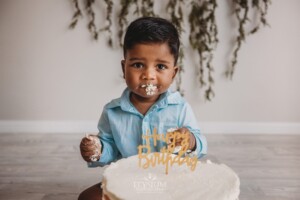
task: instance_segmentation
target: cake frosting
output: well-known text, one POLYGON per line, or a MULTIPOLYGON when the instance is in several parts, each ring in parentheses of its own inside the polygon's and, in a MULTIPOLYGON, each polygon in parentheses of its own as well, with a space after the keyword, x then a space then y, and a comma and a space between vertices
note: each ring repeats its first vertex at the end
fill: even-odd
POLYGON ((192 171, 188 166, 175 164, 170 167, 168 175, 165 172, 165 166, 159 165, 145 169, 139 167, 139 157, 138 155, 122 159, 112 164, 106 168, 103 174, 102 188, 103 190, 103 199, 118 200, 141 200, 139 199, 148 200, 158 199, 163 200, 180 200, 184 199, 195 200, 203 199, 208 200, 237 200, 240 192, 240 182, 238 177, 234 171, 224 164, 216 164, 209 161, 198 161, 196 168, 192 171))
POLYGON ((150 83, 151 84, 145 84, 140 87, 145 88, 146 94, 149 96, 154 95, 157 89, 157 86, 154 85, 150 83))

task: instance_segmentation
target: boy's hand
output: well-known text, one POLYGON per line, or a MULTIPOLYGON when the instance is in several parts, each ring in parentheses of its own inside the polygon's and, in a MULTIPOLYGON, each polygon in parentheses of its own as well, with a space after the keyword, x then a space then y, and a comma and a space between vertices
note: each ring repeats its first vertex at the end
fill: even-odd
POLYGON ((81 141, 80 145, 80 149, 81 153, 83 159, 88 162, 95 161, 99 160, 101 155, 101 144, 99 139, 98 136, 94 135, 86 135, 81 141))
MULTIPOLYGON (((189 145, 188 149, 192 151, 194 151, 196 148, 196 140, 194 136, 189 130, 190 129, 188 129, 184 127, 177 129, 174 131, 171 132, 175 132, 186 133, 188 136, 189 145)), ((175 144, 175 146, 181 146, 181 144, 183 140, 181 137, 180 139, 176 139, 175 144)))

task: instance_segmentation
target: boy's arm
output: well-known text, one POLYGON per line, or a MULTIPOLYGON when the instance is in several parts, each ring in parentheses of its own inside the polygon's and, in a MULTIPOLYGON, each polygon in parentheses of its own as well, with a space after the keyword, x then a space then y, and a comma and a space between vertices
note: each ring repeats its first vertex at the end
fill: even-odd
POLYGON ((119 152, 112 134, 109 121, 108 118, 107 111, 104 107, 104 110, 101 116, 98 124, 98 128, 99 132, 98 136, 100 140, 102 148, 101 151, 101 155, 99 160, 94 162, 89 162, 88 165, 90 167, 104 166, 117 159, 120 153, 119 152))
POLYGON ((200 158, 206 154, 207 152, 207 141, 205 137, 200 133, 200 129, 199 128, 198 123, 194 114, 189 104, 186 103, 184 106, 180 121, 181 123, 181 127, 185 127, 194 135, 196 144, 195 151, 193 152, 197 153, 197 157, 200 158))

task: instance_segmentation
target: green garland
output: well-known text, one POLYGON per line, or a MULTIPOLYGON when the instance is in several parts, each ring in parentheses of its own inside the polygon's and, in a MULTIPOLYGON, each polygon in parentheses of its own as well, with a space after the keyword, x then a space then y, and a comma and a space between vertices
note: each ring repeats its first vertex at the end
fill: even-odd
POLYGON ((246 32, 245 27, 250 21, 248 17, 250 8, 249 6, 250 2, 247 0, 233 0, 234 10, 237 19, 239 23, 238 32, 239 33, 236 39, 235 50, 234 48, 233 57, 231 63, 231 64, 225 73, 228 78, 232 79, 237 64, 238 56, 238 52, 239 52, 241 48, 242 42, 245 42, 246 38, 247 35, 256 33, 259 29, 261 24, 265 25, 264 26, 268 25, 266 18, 268 7, 271 2, 270 0, 252 0, 252 8, 255 10, 258 10, 260 20, 256 23, 254 28, 248 33, 246 32))
POLYGON ((112 31, 111 29, 112 25, 112 17, 113 1, 111 0, 103 0, 105 1, 107 10, 106 17, 107 25, 103 28, 99 30, 102 31, 106 31, 108 34, 108 39, 107 41, 109 46, 111 47, 113 46, 112 31))
POLYGON ((217 5, 216 0, 202 1, 200 4, 199 1, 194 0, 192 3, 192 8, 189 17, 190 28, 191 28, 189 37, 190 43, 192 48, 197 51, 200 58, 199 63, 198 72, 199 70, 199 82, 201 87, 206 87, 205 92, 205 99, 210 100, 215 96, 212 86, 214 84, 214 80, 212 74, 214 70, 212 65, 213 53, 216 47, 218 42, 217 33, 218 33, 215 18, 215 12, 217 5), (207 72, 207 77, 205 81, 205 72, 207 72))
MULTIPOLYGON (((169 0, 168 5, 167 3, 166 10, 167 12, 171 17, 170 21, 175 25, 179 32, 179 33, 181 37, 183 30, 184 32, 183 26, 184 28, 183 13, 184 1, 182 0, 169 0)), ((182 74, 184 71, 183 65, 183 61, 184 55, 183 48, 180 48, 179 52, 178 63, 178 65, 177 63, 179 69, 175 81, 176 79, 176 90, 180 92, 183 96, 184 94, 184 92, 182 88, 181 89, 182 81, 182 74)), ((182 42, 181 41, 181 46, 183 46, 182 42)))
POLYGON ((73 0, 73 3, 75 8, 75 12, 74 12, 71 24, 70 23, 69 28, 74 29, 77 24, 78 21, 81 16, 82 18, 82 13, 80 9, 78 4, 78 0, 73 0))
MULTIPOLYGON (((197 53, 199 61, 197 66, 198 76, 198 81, 201 87, 205 92, 205 99, 210 101, 214 98, 215 94, 213 89, 214 81, 213 75, 214 69, 212 65, 213 55, 218 43, 218 31, 215 14, 217 8, 217 4, 216 0, 190 0, 190 5, 185 5, 183 0, 168 0, 166 10, 169 16, 169 19, 178 29, 181 36, 184 31, 184 18, 187 17, 190 29, 189 36, 190 47, 197 53)), ((242 0, 232 0, 232 4, 234 8, 234 13, 238 22, 238 34, 236 37, 231 63, 228 67, 225 72, 228 78, 232 79, 234 74, 238 59, 238 54, 244 41, 248 35, 256 33, 260 29, 261 25, 265 26, 268 25, 266 18, 267 12, 270 4, 270 0, 242 0), (252 25, 254 24, 254 28, 247 33, 246 26, 250 22, 249 17, 249 13, 257 13, 258 21, 251 21, 252 25), (252 7, 249 6, 251 3, 252 7)), ((118 13, 118 33, 119 45, 122 46, 123 39, 128 22, 128 16, 132 14, 138 17, 145 16, 158 16, 154 11, 154 0, 120 0, 121 9, 118 13), (132 5, 134 9, 133 13, 130 13, 132 5)), ((102 28, 98 29, 95 24, 95 15, 94 8, 95 0, 80 0, 85 6, 86 15, 89 19, 88 26, 88 30, 96 41, 100 32, 104 32, 108 33, 108 44, 111 48, 113 45, 112 29, 113 24, 112 20, 113 0, 104 0, 106 8, 106 21, 107 25, 102 28)), ((79 0, 73 0, 73 4, 75 9, 72 20, 69 26, 71 29, 75 28, 80 18, 84 17, 80 8, 79 0)), ((176 89, 183 94, 182 86, 182 72, 184 72, 182 63, 184 55, 181 47, 178 64, 180 69, 176 80, 176 89)))

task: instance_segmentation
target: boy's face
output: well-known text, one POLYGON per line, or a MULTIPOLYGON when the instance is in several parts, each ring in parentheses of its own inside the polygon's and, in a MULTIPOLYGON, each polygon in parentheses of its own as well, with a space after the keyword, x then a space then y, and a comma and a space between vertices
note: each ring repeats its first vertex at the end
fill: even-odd
POLYGON ((168 46, 166 43, 152 43, 148 44, 137 44, 131 49, 127 50, 125 57, 125 60, 122 60, 122 65, 123 75, 126 81, 127 85, 134 95, 138 95, 140 97, 150 99, 157 99, 159 95, 163 93, 168 89, 172 82, 178 70, 178 67, 174 66, 175 61, 173 55, 172 55, 168 46))

